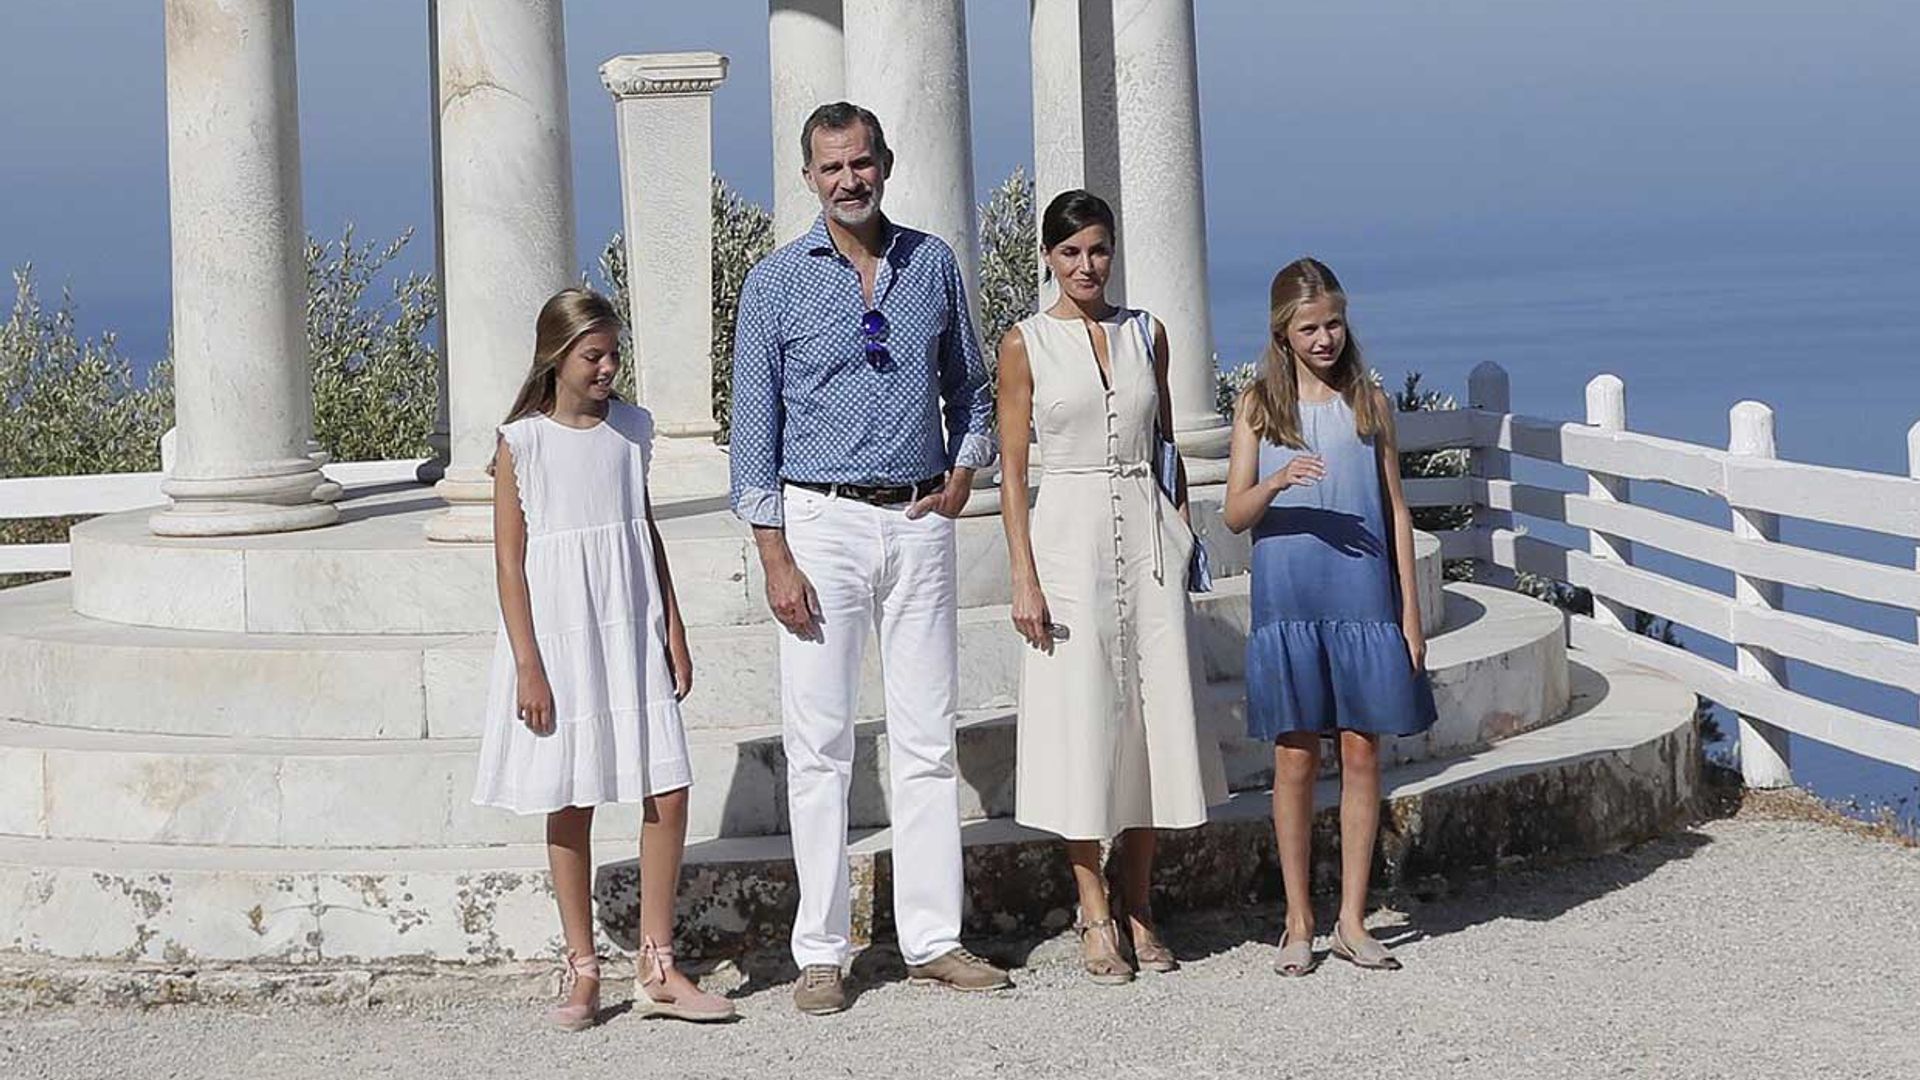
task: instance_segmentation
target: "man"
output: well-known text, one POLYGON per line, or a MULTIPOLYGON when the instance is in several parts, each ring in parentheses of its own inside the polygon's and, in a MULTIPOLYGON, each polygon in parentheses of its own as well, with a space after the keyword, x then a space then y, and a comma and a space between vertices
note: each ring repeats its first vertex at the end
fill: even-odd
POLYGON ((877 626, 886 688, 896 925, 910 977, 965 991, 1009 987, 1007 974, 967 952, 958 942, 963 892, 954 736, 957 701, 957 594, 953 520, 966 505, 974 472, 994 462, 987 379, 954 255, 939 238, 894 224, 880 210, 893 160, 879 122, 870 111, 842 102, 817 108, 802 128, 803 174, 824 208, 811 232, 760 261, 745 281, 736 328, 731 455, 733 508, 754 530, 770 607, 782 627, 780 658, 791 833, 801 897, 792 936, 798 1009, 820 1015, 845 1008, 842 972, 850 947, 847 808, 860 673, 868 632, 877 626))

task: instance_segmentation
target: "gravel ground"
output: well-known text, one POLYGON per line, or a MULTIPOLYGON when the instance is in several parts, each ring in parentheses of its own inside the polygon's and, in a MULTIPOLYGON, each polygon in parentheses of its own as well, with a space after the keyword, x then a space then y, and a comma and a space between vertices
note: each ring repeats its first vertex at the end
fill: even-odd
POLYGON ((1366 973, 1331 960, 1309 979, 1283 980, 1270 972, 1277 930, 1271 917, 1212 917, 1165 928, 1187 962, 1183 971, 1112 989, 1079 978, 1064 938, 1025 951, 1015 992, 967 997, 898 982, 897 960, 865 956, 854 1008, 834 1018, 801 1017, 791 1009, 785 984, 742 987, 740 1023, 717 1029, 638 1019, 617 1006, 605 1025, 573 1037, 541 1029, 537 1008, 496 1001, 376 1007, 57 1009, 0 1016, 0 1078, 43 1077, 481 1078, 492 1077, 1063 1076, 1524 1077, 1920 1078, 1920 852, 1823 824, 1744 818, 1719 821, 1621 854, 1565 866, 1518 871, 1383 918, 1380 932, 1408 963, 1403 973, 1366 973))

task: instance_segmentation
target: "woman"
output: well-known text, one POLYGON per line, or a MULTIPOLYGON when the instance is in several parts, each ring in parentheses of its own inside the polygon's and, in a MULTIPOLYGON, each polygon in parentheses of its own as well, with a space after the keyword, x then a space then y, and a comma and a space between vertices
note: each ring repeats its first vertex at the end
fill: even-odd
POLYGON ((1103 200, 1082 190, 1055 197, 1042 220, 1047 271, 1061 286, 1057 303, 1011 328, 999 345, 998 413, 1004 457, 1002 502, 1013 580, 1013 622, 1031 648, 1023 665, 1018 726, 1016 820, 1063 837, 1079 896, 1081 950, 1086 971, 1097 983, 1127 983, 1135 968, 1171 972, 1178 964, 1155 930, 1148 899, 1157 828, 1189 828, 1205 823, 1207 806, 1226 797, 1218 744, 1197 731, 1187 627, 1186 570, 1193 542, 1186 518, 1184 479, 1175 484, 1179 505, 1170 505, 1152 474, 1157 432, 1171 430, 1165 330, 1146 313, 1117 308, 1104 297, 1115 243, 1113 214, 1103 200), (1111 904, 1099 861, 1101 842, 1119 835, 1120 903, 1111 904), (1030 427, 1037 438, 1045 483, 1030 521, 1028 471, 1030 427))

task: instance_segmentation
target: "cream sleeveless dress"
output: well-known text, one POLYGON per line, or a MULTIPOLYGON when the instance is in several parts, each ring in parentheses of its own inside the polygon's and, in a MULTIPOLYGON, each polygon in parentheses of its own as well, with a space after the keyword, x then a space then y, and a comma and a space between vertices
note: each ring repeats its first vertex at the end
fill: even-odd
POLYGON ((1122 308, 1095 328, 1107 336, 1112 385, 1104 384, 1086 324, 1041 313, 1019 323, 1034 379, 1033 420, 1043 470, 1030 533, 1038 574, 1053 622, 1068 631, 1050 654, 1027 649, 1022 672, 1017 738, 1016 820, 1071 839, 1106 839, 1134 827, 1187 828, 1205 823, 1208 806, 1227 797, 1218 741, 1199 729, 1195 709, 1196 666, 1188 645, 1189 600, 1184 588, 1192 535, 1159 489, 1151 470, 1158 391, 1146 335, 1151 318, 1122 308))
POLYGON ((615 400, 602 424, 577 430, 538 414, 499 428, 511 455, 528 533, 525 563, 535 634, 554 698, 556 725, 552 734, 535 735, 517 718, 517 666, 502 622, 494 655, 473 802, 525 813, 550 812, 564 807, 635 801, 691 784, 686 739, 666 653, 665 614, 645 511, 653 422, 647 410, 615 400))

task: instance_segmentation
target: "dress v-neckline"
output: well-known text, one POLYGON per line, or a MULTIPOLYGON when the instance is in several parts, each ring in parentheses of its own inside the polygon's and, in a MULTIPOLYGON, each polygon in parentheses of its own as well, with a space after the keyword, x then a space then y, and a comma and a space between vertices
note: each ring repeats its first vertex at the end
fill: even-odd
POLYGON ((1041 312, 1046 317, 1060 323, 1073 324, 1080 332, 1080 337, 1091 355, 1092 363, 1103 393, 1110 394, 1115 391, 1114 370, 1114 340, 1108 321, 1122 310, 1116 307, 1108 319, 1090 320, 1078 316, 1066 317, 1054 315, 1050 312, 1041 312), (1105 337, 1107 348, 1107 364, 1101 365, 1100 354, 1092 335, 1096 326, 1105 337))

